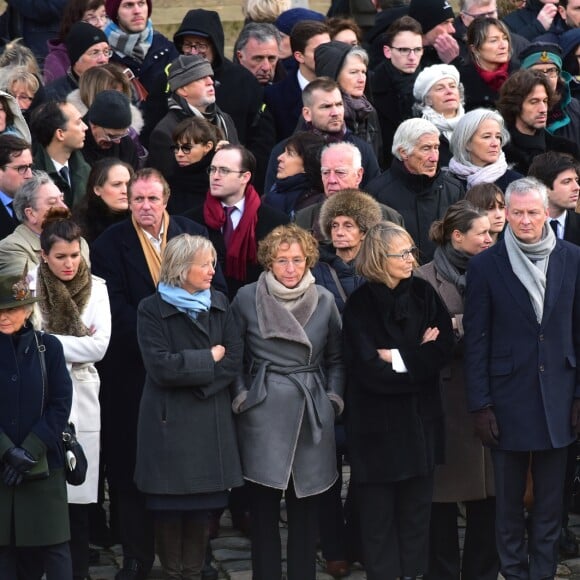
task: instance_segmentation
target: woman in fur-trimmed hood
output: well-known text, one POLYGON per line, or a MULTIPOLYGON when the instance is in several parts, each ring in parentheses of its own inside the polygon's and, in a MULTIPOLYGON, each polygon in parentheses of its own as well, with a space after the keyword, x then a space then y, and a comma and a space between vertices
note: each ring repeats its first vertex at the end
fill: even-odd
POLYGON ((356 189, 347 189, 335 194, 326 200, 322 206, 319 218, 319 225, 325 239, 332 241, 328 244, 321 244, 319 261, 312 271, 317 283, 323 286, 332 292, 340 312, 344 309, 346 298, 365 280, 355 273, 354 262, 367 231, 383 219, 380 204, 368 194, 356 189))

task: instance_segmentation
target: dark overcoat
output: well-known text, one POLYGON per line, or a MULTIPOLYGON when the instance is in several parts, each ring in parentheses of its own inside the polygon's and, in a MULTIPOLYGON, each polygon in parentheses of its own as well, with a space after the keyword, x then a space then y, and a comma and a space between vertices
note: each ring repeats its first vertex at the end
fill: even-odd
POLYGON ((451 363, 441 371, 441 385, 445 423, 445 464, 435 466, 434 494, 433 502, 459 502, 484 499, 494 494, 493 468, 490 453, 473 434, 473 420, 467 410, 463 354, 463 313, 464 309, 463 298, 455 285, 441 275, 433 261, 419 268, 417 275, 428 281, 433 287, 445 305, 449 313, 456 321, 455 337, 456 342, 451 363))
POLYGON ((416 277, 401 281, 393 291, 383 284, 366 282, 351 294, 343 314, 343 350, 347 374, 347 386, 345 399, 347 440, 353 480, 357 483, 383 484, 428 475, 436 464, 443 460, 443 421, 438 372, 450 361, 454 340, 450 316, 445 307, 429 283, 416 277), (380 359, 377 353, 378 348, 398 349, 409 372, 403 373, 394 372, 391 364, 380 359), (440 334, 436 340, 421 345, 423 334, 428 327, 438 327, 440 334))
MULTIPOLYGON (((137 309, 141 300, 153 294, 155 289, 139 240, 130 218, 109 228, 94 242, 91 251, 92 272, 106 280, 111 305, 112 327, 110 345, 104 358, 97 366, 101 380, 102 439, 104 457, 110 480, 121 486, 132 485, 135 468, 136 441, 139 404, 145 380, 145 371, 137 339, 137 309)), ((167 240, 183 233, 207 237, 207 229, 181 216, 172 216, 169 222, 167 240)), ((222 290, 226 290, 221 273, 214 286, 222 290)))
POLYGON ((135 482, 142 492, 155 494, 190 494, 223 491, 243 483, 228 386, 241 371, 243 347, 239 331, 231 313, 228 300, 222 293, 212 291, 210 311, 200 313, 195 321, 156 294, 143 300, 139 306, 137 336, 147 374, 139 412, 135 482), (215 363, 210 349, 217 344, 225 346, 226 354, 220 362, 215 363))
POLYGON ((66 542, 69 538, 68 507, 64 471, 64 456, 61 435, 67 423, 72 403, 72 382, 66 367, 62 345, 55 337, 45 334, 41 338, 45 348, 45 359, 48 385, 44 386, 38 351, 33 331, 30 327, 19 333, 16 341, 11 335, 0 334, 0 458, 9 449, 16 446, 25 448, 38 463, 39 470, 45 471, 48 466, 49 478, 25 480, 17 487, 8 487, 0 480, 0 546, 12 545, 21 546, 44 546, 66 542))
POLYGON ((527 290, 513 272, 505 245, 503 241, 471 259, 468 268, 464 319, 465 337, 465 362, 468 408, 472 412, 493 405, 500 433, 498 449, 509 451, 534 451, 565 447, 574 440, 570 419, 573 398, 580 397, 580 377, 577 366, 580 350, 580 248, 558 239, 549 260, 542 321, 538 323, 527 290))

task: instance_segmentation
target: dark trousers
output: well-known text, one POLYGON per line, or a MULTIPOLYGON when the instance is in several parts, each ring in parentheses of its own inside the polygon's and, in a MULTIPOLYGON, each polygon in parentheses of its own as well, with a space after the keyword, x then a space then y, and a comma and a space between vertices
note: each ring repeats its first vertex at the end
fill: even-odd
POLYGON ((86 578, 89 574, 89 504, 69 504, 69 518, 71 534, 70 547, 73 572, 73 578, 86 578))
POLYGON ((134 486, 131 488, 115 489, 114 493, 117 500, 119 524, 119 531, 123 552, 124 561, 135 560, 139 562, 146 573, 150 571, 154 561, 154 527, 152 513, 146 509, 145 496, 134 486))
POLYGON ((389 580, 404 576, 416 576, 424 573, 427 569, 428 551, 429 523, 433 490, 433 474, 423 477, 416 477, 398 482, 378 484, 357 484, 356 495, 360 513, 364 563, 368 580, 389 580))
POLYGON ((72 568, 69 546, 67 542, 48 546, 23 548, 5 547, 0 547, 0 579, 5 580, 40 580, 45 572, 47 580, 72 580, 72 568))
POLYGON ((497 552, 495 538, 495 497, 482 500, 465 502, 466 512, 466 525, 463 556, 461 563, 457 522, 458 511, 456 503, 433 503, 431 511, 428 573, 423 576, 427 580, 497 580, 499 569, 499 558, 497 552))
POLYGON ((501 565, 501 572, 506 580, 541 580, 554 577, 556 571, 561 522, 564 481, 568 448, 526 452, 515 452, 492 449, 495 478, 496 496, 496 529, 497 547, 501 565), (530 456, 534 495, 534 503, 528 518, 527 533, 528 542, 526 547, 526 524, 523 501, 530 456))
MULTIPOLYGON (((246 481, 250 500, 253 580, 280 580, 282 576, 281 543, 279 526, 280 506, 282 491, 246 481)), ((315 580, 316 568, 317 517, 318 509, 316 495, 300 499, 296 497, 292 478, 285 493, 288 527, 287 564, 287 580, 315 580)))

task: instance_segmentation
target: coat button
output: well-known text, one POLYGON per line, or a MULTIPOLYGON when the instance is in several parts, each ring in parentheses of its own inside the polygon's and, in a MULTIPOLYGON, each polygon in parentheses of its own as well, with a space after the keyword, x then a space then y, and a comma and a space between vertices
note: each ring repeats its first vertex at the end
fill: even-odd
POLYGON ((539 366, 539 370, 540 372, 544 372, 544 366, 543 364, 539 366))
POLYGON ((11 378, 12 381, 15 382, 19 379, 18 378, 17 375, 12 375, 11 378))
POLYGON ((540 333, 539 338, 540 341, 544 341, 544 336, 545 335, 541 334, 540 333))

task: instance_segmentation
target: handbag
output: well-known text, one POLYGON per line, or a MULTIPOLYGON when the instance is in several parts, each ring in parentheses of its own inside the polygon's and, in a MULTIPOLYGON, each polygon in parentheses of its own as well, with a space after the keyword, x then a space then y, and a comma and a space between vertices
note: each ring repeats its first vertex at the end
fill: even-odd
MULTIPOLYGON (((77 439, 74 424, 69 422, 62 433, 62 440, 65 456, 65 475, 67 483, 74 486, 80 485, 85 482, 88 468, 88 462, 82 446, 77 439)), ((36 332, 34 332, 35 337, 39 354, 41 370, 43 379, 43 390, 47 391, 48 381, 45 358, 45 352, 46 348, 42 340, 42 334, 39 339, 36 332)))

